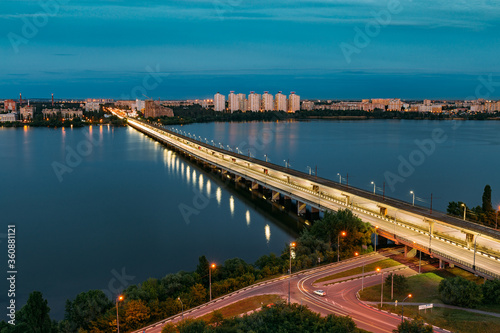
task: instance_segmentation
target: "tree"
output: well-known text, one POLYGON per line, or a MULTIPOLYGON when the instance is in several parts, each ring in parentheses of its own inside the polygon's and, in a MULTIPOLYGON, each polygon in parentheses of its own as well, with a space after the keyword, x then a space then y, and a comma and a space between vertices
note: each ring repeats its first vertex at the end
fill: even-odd
POLYGON ((481 286, 484 297, 483 303, 488 304, 500 304, 500 280, 496 279, 497 280, 488 280, 481 286))
POLYGON ((202 284, 198 283, 193 286, 192 286, 188 296, 189 298, 189 302, 190 306, 196 306, 205 303, 207 300, 207 290, 202 284))
POLYGON ((224 321, 224 317, 221 311, 217 310, 216 310, 212 312, 212 316, 209 322, 209 324, 216 326, 214 327, 220 326, 223 321, 224 321))
POLYGON ((483 297, 481 287, 475 283, 467 280, 462 277, 458 276, 450 279, 443 279, 440 283, 438 289, 440 296, 444 303, 464 307, 468 307, 473 308, 481 303, 483 297))
POLYGON ((394 333, 432 333, 433 329, 431 325, 427 325, 422 319, 414 319, 416 320, 408 321, 410 320, 405 320, 401 323, 399 324, 397 329, 393 330, 394 333))
POLYGON ((124 321, 127 327, 131 329, 135 329, 139 328, 143 324, 147 322, 150 317, 149 309, 144 301, 140 300, 130 300, 126 305, 125 316, 124 321))
POLYGON ((486 185, 484 189, 484 190, 482 198, 482 209, 484 213, 488 213, 493 211, 493 209, 491 199, 491 193, 492 191, 490 185, 486 185))
POLYGON ((393 273, 391 273, 386 277, 385 281, 385 285, 389 291, 393 282, 394 292, 397 294, 401 295, 406 294, 409 288, 409 285, 406 277, 402 275, 396 274, 394 274, 394 279, 392 279, 393 273))
POLYGON ((199 262, 196 269, 196 273, 201 277, 201 280, 204 286, 208 287, 209 283, 208 273, 209 267, 209 263, 205 255, 199 257, 199 262))
POLYGON ((95 321, 98 317, 102 315, 114 305, 112 303, 101 290, 89 290, 91 291, 81 293, 76 296, 75 300, 66 302, 65 319, 68 325, 76 330, 80 328, 85 330, 89 330, 91 326, 91 322, 95 321))
POLYGON ((48 302, 43 297, 42 293, 38 291, 35 291, 30 294, 28 299, 26 305, 21 308, 19 316, 20 317, 20 321, 26 323, 29 329, 28 333, 29 332, 36 333, 50 333, 52 330, 52 322, 49 315, 50 309, 48 306, 48 302))

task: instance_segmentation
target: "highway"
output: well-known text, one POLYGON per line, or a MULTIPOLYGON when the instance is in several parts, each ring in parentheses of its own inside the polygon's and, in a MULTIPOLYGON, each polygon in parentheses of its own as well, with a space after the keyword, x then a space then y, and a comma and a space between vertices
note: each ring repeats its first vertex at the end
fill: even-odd
MULTIPOLYGON (((366 305, 357 299, 356 293, 361 289, 361 279, 334 284, 325 288, 327 292, 326 296, 322 297, 313 293, 318 287, 313 286, 313 282, 321 278, 357 267, 382 260, 387 258, 377 253, 370 254, 328 265, 323 267, 300 272, 292 275, 290 280, 291 290, 291 302, 305 305, 310 309, 324 316, 331 314, 342 316, 350 316, 355 322, 358 327, 374 333, 391 333, 401 321, 401 317, 380 311, 366 305)), ((245 288, 241 290, 214 300, 198 307, 187 311, 183 315, 179 314, 158 323, 151 325, 135 332, 160 333, 163 326, 167 323, 176 323, 183 319, 200 317, 249 297, 268 294, 277 294, 287 300, 289 279, 287 276, 276 279, 245 288)), ((381 283, 381 274, 369 275, 374 272, 365 272, 364 288, 381 283)), ((398 270, 398 274, 410 275, 416 273, 407 267, 404 271, 398 270)), ((398 267, 383 270, 384 274, 399 268, 398 267)), ((446 332, 435 327, 434 332, 446 332)))
POLYGON ((296 199, 302 202, 322 210, 336 211, 340 209, 350 208, 361 220, 370 223, 381 231, 398 236, 402 243, 421 249, 425 252, 432 252, 433 255, 461 265, 461 267, 470 270, 474 264, 479 275, 485 274, 490 277, 500 277, 500 259, 485 253, 483 254, 477 251, 434 234, 432 236, 428 233, 398 220, 388 218, 368 210, 316 192, 290 182, 268 171, 264 173, 262 166, 243 161, 239 161, 232 156, 215 151, 213 147, 196 142, 191 142, 186 139, 131 119, 129 119, 129 124, 136 128, 146 132, 156 138, 195 156, 202 160, 223 170, 230 170, 231 173, 256 182, 267 188, 296 199))

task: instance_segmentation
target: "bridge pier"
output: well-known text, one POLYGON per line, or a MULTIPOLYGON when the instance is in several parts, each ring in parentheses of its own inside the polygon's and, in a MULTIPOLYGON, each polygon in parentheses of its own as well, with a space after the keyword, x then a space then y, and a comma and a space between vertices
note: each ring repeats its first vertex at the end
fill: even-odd
POLYGON ((252 182, 251 187, 252 191, 254 190, 258 190, 259 188, 259 184, 256 182, 252 182))
POLYGON ((415 257, 417 253, 417 249, 412 248, 406 245, 405 244, 404 253, 405 257, 415 257))
POLYGON ((271 199, 271 201, 275 202, 279 202, 280 198, 280 193, 273 190, 274 191, 270 191, 272 192, 271 199))
POLYGON ((380 210, 380 215, 384 216, 385 218, 386 214, 387 216, 388 210, 387 208, 382 206, 378 206, 380 210))
POLYGON ((473 247, 474 243, 474 241, 475 235, 470 233, 466 233, 466 240, 467 246, 469 249, 473 247))
POLYGON ((242 177, 238 175, 236 175, 235 178, 235 182, 238 183, 242 181, 243 179, 244 181, 243 177, 242 177))
POLYGON ((307 207, 306 203, 303 203, 299 201, 297 201, 297 215, 301 216, 306 214, 306 207, 307 207))

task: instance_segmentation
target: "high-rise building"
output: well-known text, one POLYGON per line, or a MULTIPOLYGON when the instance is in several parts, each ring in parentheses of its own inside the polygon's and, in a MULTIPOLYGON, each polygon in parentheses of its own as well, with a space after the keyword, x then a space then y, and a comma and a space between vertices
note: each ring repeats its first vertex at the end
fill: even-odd
POLYGON ((287 111, 287 100, 286 95, 282 94, 281 90, 280 93, 279 91, 275 96, 275 110, 278 111, 287 111))
POLYGON ((214 110, 217 111, 221 112, 225 111, 226 107, 225 98, 226 97, 218 92, 214 95, 214 110))
POLYGON ((243 94, 241 93, 236 96, 238 96, 239 110, 243 111, 244 113, 247 109, 247 106, 248 102, 246 98, 246 94, 243 94))
POLYGON ((235 94, 232 90, 228 96, 228 108, 231 112, 232 113, 236 111, 240 110, 238 95, 235 94))
POLYGON ((295 92, 291 92, 290 96, 289 94, 288 108, 288 112, 292 112, 293 113, 300 110, 300 96, 295 94, 295 92))
POLYGON ((260 111, 261 101, 261 95, 256 93, 252 91, 249 95, 248 98, 248 111, 254 112, 258 112, 260 111))
POLYGON ((273 95, 269 94, 268 90, 267 92, 266 90, 262 96, 262 105, 261 110, 264 111, 272 111, 274 108, 274 99, 273 95))

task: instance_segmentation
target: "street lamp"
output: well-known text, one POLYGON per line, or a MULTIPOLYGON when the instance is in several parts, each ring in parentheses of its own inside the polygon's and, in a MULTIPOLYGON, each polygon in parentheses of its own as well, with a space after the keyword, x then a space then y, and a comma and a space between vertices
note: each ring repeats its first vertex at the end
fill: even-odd
POLYGON ((265 161, 268 162, 268 156, 269 155, 265 154, 264 153, 265 161))
POLYGON ((345 231, 341 231, 338 235, 338 245, 337 249, 338 255, 338 263, 340 260, 340 236, 344 237, 346 236, 346 232, 345 231))
POLYGON ((373 193, 376 194, 376 185, 373 180, 372 182, 371 180, 371 184, 373 185, 373 193))
POLYGON ((404 308, 404 301, 407 299, 412 297, 412 294, 409 294, 402 302, 402 315, 401 322, 405 321, 404 320, 404 314, 403 316, 404 308))
POLYGON ((475 272, 476 270, 475 264, 476 260, 476 252, 477 238, 482 235, 478 234, 474 237, 474 252, 473 263, 473 267, 472 267, 475 272))
MULTIPOLYGON (((364 275, 365 263, 363 263, 362 270, 362 290, 361 288, 362 292, 364 288, 364 275)), ((360 254, 357 252, 355 252, 355 256, 357 256, 360 254)))
POLYGON ((120 331, 119 328, 119 319, 118 306, 119 302, 120 302, 124 300, 124 296, 123 295, 119 295, 116 300, 116 306, 117 322, 117 333, 121 332, 120 331))
POLYGON ((342 184, 342 178, 340 173, 337 173, 337 174, 339 177, 339 184, 342 184))
POLYGON ((384 273, 383 272, 380 268, 376 268, 377 273, 378 272, 381 272, 381 299, 380 306, 382 309, 383 301, 383 287, 384 283, 383 278, 384 273))
POLYGON ((377 237, 378 239, 377 234, 377 230, 379 227, 380 226, 375 226, 375 238, 374 236, 375 240, 375 245, 374 243, 375 247, 375 253, 377 250, 377 237))
POLYGON ((413 196, 413 207, 415 204, 415 195, 414 191, 410 191, 410 194, 414 195, 413 196))
POLYGON ((464 207, 464 211, 463 220, 466 220, 466 210, 467 208, 465 204, 463 203, 462 202, 461 206, 464 207))
POLYGON ((181 303, 181 318, 182 322, 184 320, 183 315, 183 303, 180 298, 181 297, 178 297, 178 301, 182 302, 181 303))
POLYGON ((311 175, 312 169, 310 166, 305 167, 308 169, 309 173, 309 175, 311 175))
POLYGON ((212 269, 215 269, 216 268, 216 264, 214 263, 212 263, 209 268, 209 282, 210 298, 210 302, 212 299, 211 282, 211 273, 212 269))
POLYGON ((292 268, 291 264, 292 254, 292 248, 295 248, 296 244, 297 243, 293 242, 291 244, 290 242, 289 260, 289 281, 288 288, 289 286, 288 295, 288 304, 290 304, 290 300, 291 282, 291 278, 292 268))

